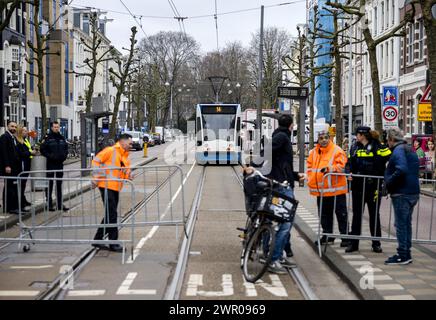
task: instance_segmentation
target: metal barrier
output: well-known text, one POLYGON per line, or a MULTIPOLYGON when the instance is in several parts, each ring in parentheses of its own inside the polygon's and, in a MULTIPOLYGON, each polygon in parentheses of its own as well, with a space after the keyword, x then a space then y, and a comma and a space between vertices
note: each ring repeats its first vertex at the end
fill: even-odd
MULTIPOLYGON (((117 223, 110 224, 100 220, 104 217, 104 210, 109 204, 107 189, 103 195, 102 199, 99 191, 91 187, 94 177, 81 177, 83 171, 97 174, 109 169, 74 169, 62 171, 64 175, 61 179, 55 177, 60 171, 38 171, 27 173, 21 173, 19 177, 12 177, 1 178, 9 181, 5 188, 5 193, 11 192, 12 181, 17 189, 28 180, 26 195, 31 202, 30 213, 23 212, 22 198, 18 196, 18 215, 19 235, 14 237, 7 233, 12 233, 5 227, 0 232, 0 243, 18 243, 26 251, 30 249, 30 244, 65 245, 81 245, 98 244, 109 245, 118 244, 123 246, 123 263, 126 244, 132 244, 132 258, 134 253, 135 239, 140 238, 144 228, 156 226, 175 226, 177 239, 179 226, 184 226, 187 219, 185 208, 183 183, 184 175, 181 168, 177 166, 148 166, 129 168, 136 171, 132 180, 111 179, 98 179, 107 183, 111 181, 123 182, 124 186, 119 194, 118 213, 117 223), (56 199, 56 182, 62 182, 62 201, 58 207, 61 208, 65 205, 70 208, 67 213, 60 210, 53 212, 49 211, 50 206, 47 195, 47 186, 52 183, 56 199), (93 236, 98 228, 103 228, 105 235, 108 228, 114 228, 128 230, 128 236, 123 230, 121 240, 94 240, 93 236), (173 184, 180 178, 180 184, 179 188, 174 188, 173 184), (54 173, 54 177, 42 177, 54 173)), ((120 170, 126 168, 110 168, 110 170, 120 170)), ((9 216, 3 213, 3 217, 9 216)))
MULTIPOLYGON (((339 177, 346 177, 349 189, 344 220, 335 222, 334 215, 337 210, 340 218, 341 202, 338 209, 337 197, 324 197, 324 190, 320 189, 321 194, 318 212, 319 217, 318 228, 318 245, 322 237, 326 239, 324 252, 328 245, 328 238, 337 238, 345 240, 363 240, 396 242, 394 211, 390 195, 382 197, 382 185, 385 177, 339 173, 329 173, 324 176, 322 185, 326 185, 326 182, 339 177), (368 221, 363 216, 370 215, 367 203, 372 200, 371 209, 373 214, 368 221), (350 231, 351 222, 354 222, 354 232, 350 231), (340 226, 340 223, 346 224, 344 233, 344 225, 340 226), (361 232, 356 232, 359 226, 361 232), (324 214, 328 210, 328 217, 324 214)), ((420 179, 421 194, 412 216, 412 244, 436 244, 436 239, 433 235, 433 228, 436 224, 435 204, 436 200, 436 180, 426 179, 420 179)), ((322 257, 322 249, 320 244, 318 248, 320 257, 322 257)), ((338 220, 338 213, 335 218, 338 220)))

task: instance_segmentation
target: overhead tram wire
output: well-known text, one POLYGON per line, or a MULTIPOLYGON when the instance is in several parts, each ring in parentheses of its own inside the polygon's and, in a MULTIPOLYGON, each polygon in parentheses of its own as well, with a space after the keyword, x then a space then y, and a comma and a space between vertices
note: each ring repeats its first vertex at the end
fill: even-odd
POLYGON ((120 0, 120 1, 122 4, 133 18, 134 18, 135 21, 138 25, 142 31, 145 37, 147 37, 147 35, 144 30, 142 25, 143 24, 139 22, 137 18, 130 10, 123 1, 124 0, 120 0))
MULTIPOLYGON (((83 8, 99 10, 111 13, 134 16, 135 18, 154 19, 175 19, 179 18, 185 20, 193 19, 197 19, 215 17, 215 14, 209 14, 194 16, 188 16, 184 17, 178 16, 177 17, 171 16, 156 16, 148 15, 134 14, 113 10, 109 9, 97 8, 97 7, 75 4, 74 6, 83 8)), ((251 8, 243 9, 231 11, 218 13, 217 16, 220 16, 247 12, 260 10, 260 7, 255 7, 251 8)), ((280 3, 272 5, 265 5, 264 8, 270 8, 277 7, 306 2, 306 0, 295 0, 295 1, 280 3)))
POLYGON ((186 31, 184 23, 184 20, 188 18, 186 17, 182 17, 175 4, 173 1, 174 0, 168 0, 168 2, 175 16, 174 15, 174 19, 177 19, 181 33, 183 34, 186 42, 188 42, 187 34, 186 31))

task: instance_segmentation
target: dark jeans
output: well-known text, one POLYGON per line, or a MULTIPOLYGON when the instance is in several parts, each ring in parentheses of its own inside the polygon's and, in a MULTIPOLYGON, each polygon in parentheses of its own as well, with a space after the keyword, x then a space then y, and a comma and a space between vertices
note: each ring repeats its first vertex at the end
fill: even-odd
POLYGON ((397 196, 392 196, 392 201, 394 210, 395 218, 396 233, 398 242, 398 246, 397 251, 399 256, 405 258, 411 258, 412 234, 412 216, 414 208, 419 200, 419 195, 399 195, 397 196))
MULTIPOLYGON (((62 180, 56 180, 56 193, 57 205, 57 209, 61 210, 63 205, 62 192, 62 180)), ((48 203, 49 201, 49 206, 52 207, 53 205, 52 196, 54 180, 49 180, 49 185, 48 192, 46 195, 48 203)), ((60 172, 51 172, 47 173, 47 178, 53 179, 54 178, 63 178, 63 172, 59 171, 60 172)))
POLYGON ((4 183, 3 194, 3 207, 6 213, 14 210, 18 210, 18 196, 17 181, 18 180, 10 178, 12 179, 5 179, 4 183))
POLYGON ((338 227, 341 234, 347 234, 348 225, 347 224, 347 217, 346 194, 342 195, 327 197, 323 197, 322 206, 322 211, 320 207, 321 203, 321 197, 317 197, 318 214, 321 215, 321 225, 324 233, 333 233, 333 213, 335 213, 337 218, 338 223, 338 227))
MULTIPOLYGON (((275 244, 271 261, 272 263, 282 258, 283 254, 283 250, 285 249, 286 244, 288 244, 290 240, 290 233, 292 226, 292 222, 283 222, 278 225, 279 229, 276 233, 275 244)), ((287 189, 281 188, 281 192, 287 196, 292 198, 294 195, 293 189, 287 189)))
MULTIPOLYGON (((352 198, 353 210, 352 226, 351 230, 351 234, 360 236, 362 227, 362 219, 363 213, 365 209, 365 205, 367 205, 369 214, 369 218, 370 232, 372 237, 381 237, 380 209, 381 201, 381 197, 380 190, 377 194, 377 187, 370 184, 366 184, 365 193, 363 193, 363 189, 359 188, 353 188, 352 198)), ((381 246, 380 241, 372 241, 372 246, 381 246)), ((359 240, 352 240, 352 244, 358 248, 359 240)))
MULTIPOLYGON (((117 224, 117 210, 119 198, 119 192, 114 191, 109 189, 99 188, 104 205, 105 209, 105 215, 101 223, 102 224, 117 224)), ((118 227, 100 227, 97 232, 94 239, 97 240, 103 240, 104 236, 108 233, 108 240, 118 240, 118 227)))

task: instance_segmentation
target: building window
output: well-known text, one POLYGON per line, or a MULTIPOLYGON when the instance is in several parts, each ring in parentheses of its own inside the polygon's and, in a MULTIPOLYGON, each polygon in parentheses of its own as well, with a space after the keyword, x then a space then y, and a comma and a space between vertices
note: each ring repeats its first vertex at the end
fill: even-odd
POLYGON ((65 71, 68 73, 65 73, 65 104, 68 105, 69 105, 69 90, 70 92, 69 83, 69 73, 68 75, 69 69, 69 45, 67 42, 65 45, 65 53, 66 51, 65 58, 65 71))
POLYGON ((34 71, 34 63, 33 59, 34 57, 34 53, 31 49, 30 51, 30 55, 31 63, 29 65, 30 72, 29 79, 30 92, 33 93, 34 91, 34 75, 33 77, 34 71))
POLYGON ((424 26, 422 18, 420 21, 419 19, 419 37, 418 41, 419 47, 419 60, 423 60, 424 56, 424 26))
POLYGON ((394 59, 395 59, 394 52, 394 41, 392 38, 391 43, 391 62, 390 60, 391 66, 391 76, 395 75, 394 74, 394 64, 395 66, 394 59))
POLYGON ((392 18, 391 23, 393 27, 395 24, 395 13, 396 15, 395 6, 395 0, 392 0, 392 14, 391 16, 392 18))
POLYGON ((378 15, 377 17, 378 11, 376 6, 374 9, 374 35, 377 35, 378 25, 378 15))
POLYGON ((55 24, 55 22, 57 19, 57 14, 56 16, 57 10, 57 6, 56 4, 57 0, 52 0, 52 5, 53 9, 52 7, 53 13, 52 11, 53 22, 51 23, 55 24))
POLYGON ((390 18, 389 20, 390 9, 390 5, 389 0, 386 0, 386 14, 385 25, 386 23, 385 29, 388 29, 389 27, 390 18))
POLYGON ((381 19, 380 27, 380 31, 383 32, 384 28, 385 19, 384 15, 385 17, 385 5, 383 1, 381 4, 381 14, 380 21, 381 19))
POLYGON ((408 30, 407 49, 408 61, 407 59, 408 64, 412 64, 414 60, 414 24, 410 24, 408 30))
POLYGON ((18 97, 11 97, 11 105, 9 119, 11 121, 17 122, 18 124, 18 97))
POLYGON ((19 49, 17 48, 12 48, 12 61, 19 61, 19 49))
POLYGON ((389 74, 389 68, 388 68, 390 63, 390 59, 389 54, 390 53, 389 48, 389 42, 386 42, 385 47, 386 45, 386 50, 385 56, 386 54, 386 59, 384 65, 384 69, 385 77, 388 78, 389 74))

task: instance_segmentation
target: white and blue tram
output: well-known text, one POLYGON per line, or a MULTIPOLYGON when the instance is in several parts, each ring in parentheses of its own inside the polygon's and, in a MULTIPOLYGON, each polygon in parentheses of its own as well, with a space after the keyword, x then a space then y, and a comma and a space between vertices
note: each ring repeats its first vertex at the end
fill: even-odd
POLYGON ((241 140, 240 136, 241 126, 241 106, 236 104, 198 104, 196 112, 196 137, 197 141, 196 152, 196 160, 199 165, 214 164, 222 164, 235 165, 239 163, 241 158, 241 140))

